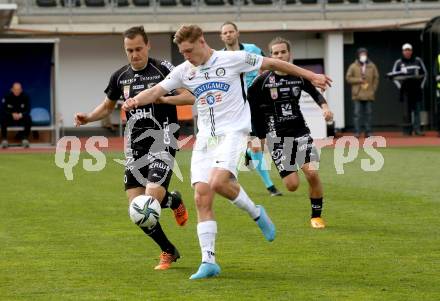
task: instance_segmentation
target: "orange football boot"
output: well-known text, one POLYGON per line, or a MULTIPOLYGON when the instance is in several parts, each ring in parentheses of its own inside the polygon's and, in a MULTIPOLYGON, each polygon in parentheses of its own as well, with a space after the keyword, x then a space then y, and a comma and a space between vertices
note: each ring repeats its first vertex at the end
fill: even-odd
POLYGON ((174 216, 176 221, 179 226, 184 226, 186 223, 188 219, 188 212, 185 206, 181 197, 181 195, 178 191, 174 191, 170 193, 175 198, 179 200, 180 200, 180 202, 179 206, 175 209, 173 209, 174 216))
POLYGON ((312 228, 319 229, 324 229, 326 226, 324 220, 320 217, 314 217, 316 218, 311 218, 310 222, 312 227, 312 228))
POLYGON ((162 252, 160 255, 160 259, 159 264, 153 269, 158 270, 166 270, 170 268, 172 263, 178 261, 176 260, 180 258, 180 255, 176 248, 173 255, 171 254, 166 252, 162 252))

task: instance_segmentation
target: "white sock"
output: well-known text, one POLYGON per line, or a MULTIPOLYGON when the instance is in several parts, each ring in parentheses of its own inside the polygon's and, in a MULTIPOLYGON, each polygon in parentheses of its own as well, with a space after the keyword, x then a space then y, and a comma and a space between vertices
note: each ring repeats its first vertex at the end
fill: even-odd
POLYGON ((217 230, 217 225, 216 221, 207 221, 201 222, 197 224, 197 232, 201 249, 202 257, 202 262, 209 263, 215 263, 215 242, 217 230))
POLYGON ((233 204, 239 208, 247 212, 250 216, 254 220, 260 216, 260 210, 248 196, 242 187, 240 185, 240 190, 238 195, 235 200, 231 200, 232 204, 233 204))

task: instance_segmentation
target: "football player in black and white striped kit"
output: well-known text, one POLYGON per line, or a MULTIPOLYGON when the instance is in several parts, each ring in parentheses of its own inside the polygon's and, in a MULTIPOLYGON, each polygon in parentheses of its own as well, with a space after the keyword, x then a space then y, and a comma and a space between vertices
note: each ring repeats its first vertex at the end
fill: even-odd
MULTIPOLYGON (((171 141, 177 141, 177 131, 169 133, 170 126, 177 124, 177 113, 174 105, 160 104, 148 104, 126 112, 127 116, 127 149, 125 149, 126 161, 124 180, 126 193, 130 204, 135 197, 146 194, 153 197, 159 201, 162 207, 169 207, 173 210, 176 221, 181 227, 188 221, 188 213, 184 205, 179 192, 168 192, 177 145, 172 145, 171 141), (143 138, 144 132, 155 131, 156 137, 150 136, 143 138), (153 149, 159 140, 163 141, 161 149, 153 149)), ((114 109, 116 101, 121 98, 126 99, 133 97, 142 91, 155 85, 164 79, 174 67, 170 62, 149 57, 150 44, 147 35, 141 25, 129 29, 124 32, 124 46, 129 63, 113 73, 105 90, 106 96, 105 100, 90 113, 76 113, 74 122, 78 126, 102 119, 111 114, 114 109)), ((159 264, 154 268, 158 270, 166 270, 181 256, 176 248, 167 238, 159 222, 151 229, 139 227, 158 244, 162 251, 159 264)), ((168 97, 175 98, 190 102, 194 102, 194 97, 187 90, 171 91, 168 97)))
MULTIPOLYGON (((325 223, 321 216, 323 197, 323 190, 318 172, 310 162, 319 162, 319 157, 315 147, 308 127, 300 109, 299 102, 302 90, 307 92, 322 109, 324 117, 327 121, 333 119, 333 114, 329 109, 326 101, 319 91, 314 87, 310 81, 302 77, 294 76, 278 71, 266 71, 255 79, 248 91, 248 98, 251 108, 252 124, 258 138, 266 140, 273 160, 286 187, 290 191, 295 191, 299 185, 298 167, 302 169, 309 184, 309 193, 312 211, 311 218, 311 227, 316 228, 325 228, 325 223)), ((269 43, 270 56, 287 62, 291 61, 291 50, 290 41, 277 37, 269 43)))

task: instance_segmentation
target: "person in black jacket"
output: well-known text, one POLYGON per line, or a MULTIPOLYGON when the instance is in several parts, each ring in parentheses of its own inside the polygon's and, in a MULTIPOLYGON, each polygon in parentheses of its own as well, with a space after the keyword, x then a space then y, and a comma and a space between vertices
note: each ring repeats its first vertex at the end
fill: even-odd
POLYGON ((24 130, 22 140, 22 144, 25 148, 29 147, 29 143, 28 138, 30 133, 31 125, 32 121, 30 115, 30 105, 29 98, 27 94, 23 92, 22 86, 19 82, 15 82, 12 86, 11 91, 4 97, 2 101, 3 109, 3 115, 1 119, 2 148, 8 148, 7 133, 7 126, 24 126, 24 130))
POLYGON ((421 131, 420 116, 420 112, 422 108, 423 92, 423 88, 426 81, 426 75, 427 73, 426 68, 423 62, 420 58, 413 55, 413 49, 411 44, 405 43, 402 47, 402 57, 395 61, 392 72, 395 74, 400 74, 400 79, 394 81, 397 87, 400 91, 400 100, 406 104, 406 111, 404 117, 405 126, 402 132, 406 135, 410 135, 414 133, 415 135, 420 136, 424 135, 421 131))

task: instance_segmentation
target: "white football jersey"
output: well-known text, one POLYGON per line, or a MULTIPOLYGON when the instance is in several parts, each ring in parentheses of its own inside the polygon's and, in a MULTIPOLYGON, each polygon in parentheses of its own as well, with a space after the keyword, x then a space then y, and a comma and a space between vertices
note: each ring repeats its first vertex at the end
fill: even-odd
POLYGON ((251 122, 249 105, 246 99, 247 88, 244 73, 260 69, 264 57, 243 51, 214 51, 212 55, 206 63, 197 67, 186 61, 175 68, 159 85, 167 91, 171 91, 178 88, 185 88, 192 92, 196 98, 196 102, 198 114, 198 120, 197 124, 199 131, 198 135, 203 136, 216 136, 231 132, 241 131, 248 132, 251 130, 251 122))

